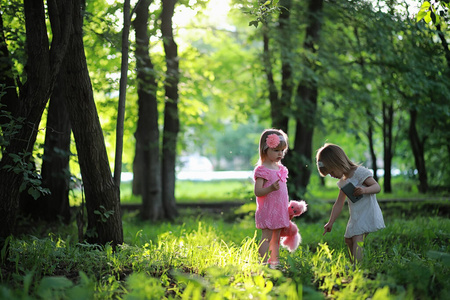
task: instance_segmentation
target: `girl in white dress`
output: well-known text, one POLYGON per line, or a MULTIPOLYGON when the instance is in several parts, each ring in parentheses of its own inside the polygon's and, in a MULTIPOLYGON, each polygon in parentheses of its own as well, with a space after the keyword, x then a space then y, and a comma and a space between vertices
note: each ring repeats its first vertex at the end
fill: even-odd
POLYGON ((379 185, 374 179, 371 171, 364 167, 356 164, 349 159, 341 147, 336 145, 327 143, 318 150, 316 157, 317 167, 320 175, 324 177, 329 174, 332 177, 340 180, 336 183, 340 189, 337 199, 333 207, 328 223, 325 224, 323 235, 331 231, 334 223, 341 212, 347 196, 342 189, 342 188, 351 182, 355 187, 352 194, 350 194, 348 202, 350 216, 344 237, 350 252, 352 263, 361 262, 363 255, 363 250, 362 246, 365 238, 370 232, 374 232, 385 227, 382 213, 376 198, 375 194, 380 192, 381 189, 379 185))

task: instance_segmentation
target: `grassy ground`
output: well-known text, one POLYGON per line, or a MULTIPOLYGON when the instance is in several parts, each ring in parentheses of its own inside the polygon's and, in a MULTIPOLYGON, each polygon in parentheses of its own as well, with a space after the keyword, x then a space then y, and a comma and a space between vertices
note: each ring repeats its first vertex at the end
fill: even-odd
MULTIPOLYGON (((176 191, 175 196, 178 203, 216 203, 233 201, 241 203, 254 202, 255 198, 253 192, 253 182, 250 180, 231 180, 209 181, 192 181, 184 180, 176 182, 176 191)), ((445 197, 439 194, 425 196, 419 193, 416 186, 411 182, 406 181, 404 178, 394 178, 392 183, 393 193, 387 193, 382 192, 376 195, 379 200, 394 199, 425 199, 429 198, 438 199, 445 197)), ((335 200, 338 193, 338 189, 336 185, 336 180, 328 177, 325 178, 325 186, 319 185, 319 177, 311 177, 311 183, 305 196, 305 201, 335 200)), ((121 200, 123 204, 137 204, 141 203, 141 198, 132 195, 130 182, 126 182, 121 185, 121 200)), ((382 178, 379 185, 383 186, 382 178)))
POLYGON ((365 261, 353 271, 343 239, 348 213, 345 209, 330 233, 322 237, 323 228, 333 204, 315 199, 305 214, 295 220, 304 239, 298 250, 292 253, 282 248, 280 269, 272 270, 259 263, 257 248, 259 233, 254 226, 254 208, 251 202, 241 207, 216 214, 203 210, 183 209, 179 218, 173 222, 150 223, 139 219, 136 212, 126 212, 123 217, 125 244, 115 251, 109 246, 104 247, 77 242, 76 225, 64 226, 60 224, 22 224, 27 233, 10 239, 11 254, 8 259, 2 258, 0 282, 0 299, 367 299, 450 299, 450 236, 449 201, 406 203, 381 203, 387 228, 369 235, 365 243, 365 261))

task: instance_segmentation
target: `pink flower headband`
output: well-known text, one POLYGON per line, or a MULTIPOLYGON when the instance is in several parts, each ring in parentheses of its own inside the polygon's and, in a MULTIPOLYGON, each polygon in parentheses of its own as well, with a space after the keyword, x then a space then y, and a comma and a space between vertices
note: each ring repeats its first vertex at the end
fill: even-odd
POLYGON ((276 134, 270 134, 266 139, 266 145, 271 148, 273 149, 277 148, 280 143, 280 137, 276 134))

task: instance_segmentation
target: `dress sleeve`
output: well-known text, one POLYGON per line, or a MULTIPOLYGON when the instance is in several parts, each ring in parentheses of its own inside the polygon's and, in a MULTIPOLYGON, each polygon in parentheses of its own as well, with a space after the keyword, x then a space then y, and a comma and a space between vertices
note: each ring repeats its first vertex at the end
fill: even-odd
POLYGON ((267 169, 263 166, 257 166, 254 170, 254 179, 256 182, 256 178, 262 178, 266 180, 269 180, 269 170, 267 169))
POLYGON ((361 184, 369 177, 373 177, 373 173, 368 168, 361 166, 359 167, 358 168, 358 180, 360 183, 361 184))

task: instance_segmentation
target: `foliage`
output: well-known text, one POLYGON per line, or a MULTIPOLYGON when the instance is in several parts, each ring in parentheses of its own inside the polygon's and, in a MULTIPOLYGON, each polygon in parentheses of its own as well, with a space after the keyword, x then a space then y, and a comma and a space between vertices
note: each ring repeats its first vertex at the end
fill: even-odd
MULTIPOLYGON (((347 299, 351 298, 394 299, 445 299, 449 296, 450 226, 447 201, 442 203, 440 207, 447 207, 447 215, 441 217, 428 210, 412 210, 414 205, 397 203, 397 207, 382 207, 391 212, 385 215, 386 229, 369 235, 364 245, 365 257, 363 264, 355 269, 351 267, 342 237, 345 227, 346 219, 342 217, 338 219, 333 230, 325 239, 320 231, 328 216, 319 217, 313 220, 301 218, 298 222, 303 241, 298 251, 291 253, 283 249, 281 253, 281 269, 273 270, 259 263, 257 248, 258 234, 255 230, 253 216, 243 218, 231 211, 220 217, 187 210, 173 223, 162 222, 151 225, 138 219, 134 213, 125 213, 124 220, 125 243, 115 251, 108 245, 102 246, 79 243, 73 238, 76 234, 76 228, 63 226, 64 232, 46 234, 48 226, 33 223, 32 235, 21 235, 10 239, 11 255, 1 267, 0 286, 0 298, 11 299, 35 298, 74 299, 201 299, 272 299, 347 299)), ((330 211, 331 204, 321 207, 311 203, 307 215, 315 209, 330 211)))
POLYGON ((246 12, 256 19, 249 21, 249 26, 253 26, 256 28, 258 27, 259 23, 266 23, 268 15, 275 13, 280 12, 279 0, 272 0, 274 1, 268 0, 258 0, 254 5, 253 9, 248 12, 246 12))
POLYGON ((444 24, 448 20, 450 5, 450 1, 446 0, 440 0, 431 2, 429 1, 424 1, 416 17, 417 21, 424 20, 427 24, 432 23, 435 25, 441 23, 441 18, 444 19, 443 22, 444 24))

